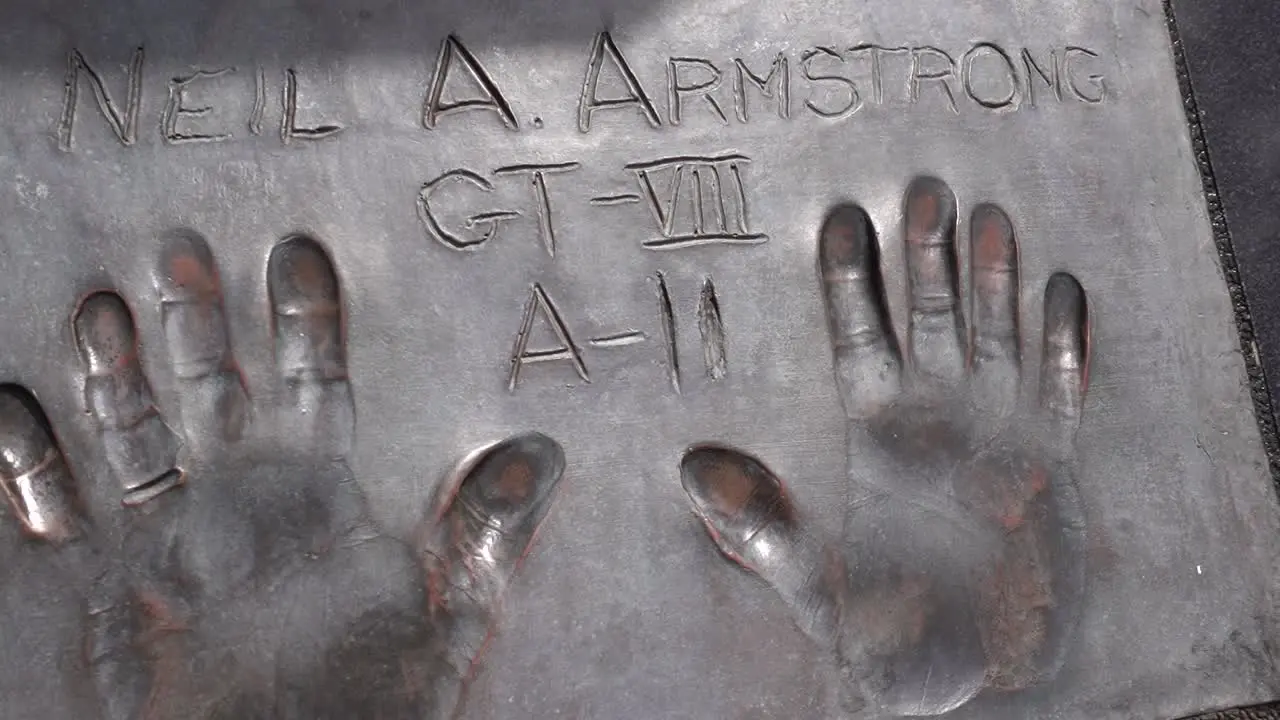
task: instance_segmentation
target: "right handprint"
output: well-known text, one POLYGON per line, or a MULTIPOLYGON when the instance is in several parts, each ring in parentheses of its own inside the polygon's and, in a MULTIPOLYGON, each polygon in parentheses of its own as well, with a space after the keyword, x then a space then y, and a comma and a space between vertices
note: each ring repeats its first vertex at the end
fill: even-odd
POLYGON ((1089 337, 1086 295, 1076 279, 1062 272, 1045 284, 1038 397, 1024 399, 1018 248, 1011 220, 996 206, 982 205, 973 210, 969 235, 969 327, 962 311, 956 243, 957 208, 954 194, 937 178, 917 178, 906 191, 903 208, 909 317, 902 351, 889 317, 875 231, 867 214, 856 206, 838 206, 827 217, 819 237, 819 270, 833 345, 837 385, 848 422, 848 487, 844 531, 838 542, 820 537, 794 507, 782 482, 759 460, 737 449, 707 444, 690 449, 681 463, 682 484, 717 548, 774 587, 791 608, 801 629, 838 657, 850 695, 870 713, 904 716, 938 715, 961 706, 982 691, 1017 691, 1051 679, 1072 642, 1084 587, 1084 523, 1073 470, 1074 442, 1088 379, 1089 337))

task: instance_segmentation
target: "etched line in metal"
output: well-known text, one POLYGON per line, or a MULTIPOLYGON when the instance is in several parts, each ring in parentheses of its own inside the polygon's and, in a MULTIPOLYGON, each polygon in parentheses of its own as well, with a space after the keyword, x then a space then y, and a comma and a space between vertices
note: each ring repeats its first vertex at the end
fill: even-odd
POLYGON ((655 274, 657 282, 659 306, 659 315, 666 355, 666 361, 670 383, 676 394, 681 394, 681 374, 678 355, 676 322, 669 290, 665 276, 661 271, 655 274))
POLYGON ((591 346, 604 349, 625 347, 644 342, 647 339, 645 333, 638 331, 627 331, 588 339, 588 342, 591 346))
POLYGON ((589 199, 589 202, 594 205, 605 206, 639 203, 643 200, 640 195, 632 193, 622 193, 618 194, 597 196, 589 199))
POLYGON ((704 361, 707 376, 716 382, 726 376, 727 368, 725 336, 719 301, 712 277, 707 275, 702 286, 697 312, 699 333, 701 337, 704 361))

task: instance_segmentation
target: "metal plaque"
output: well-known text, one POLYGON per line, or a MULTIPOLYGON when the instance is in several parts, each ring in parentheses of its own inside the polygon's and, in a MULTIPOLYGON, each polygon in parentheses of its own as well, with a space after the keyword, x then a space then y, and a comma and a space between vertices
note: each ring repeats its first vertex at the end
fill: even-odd
POLYGON ((22 2, 8 3, 0 32, 0 380, 0 476, 10 510, 0 523, 0 714, 7 718, 817 718, 940 715, 962 718, 1165 718, 1280 698, 1274 646, 1280 521, 1194 159, 1162 4, 977 0, 962 3, 714 0, 470 2, 22 2))

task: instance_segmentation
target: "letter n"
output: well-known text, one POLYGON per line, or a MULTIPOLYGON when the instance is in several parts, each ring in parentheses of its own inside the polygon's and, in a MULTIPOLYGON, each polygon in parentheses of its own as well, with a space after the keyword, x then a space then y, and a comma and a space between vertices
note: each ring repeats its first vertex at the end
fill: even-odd
POLYGON ((74 125, 79 96, 81 73, 87 78, 97 105, 114 134, 123 145, 132 146, 136 140, 137 125, 141 96, 144 49, 138 46, 134 51, 128 72, 128 84, 125 105, 123 112, 117 107, 110 95, 100 74, 90 66, 78 49, 72 49, 68 56, 68 67, 65 82, 63 108, 58 127, 58 146, 65 151, 71 151, 74 125))

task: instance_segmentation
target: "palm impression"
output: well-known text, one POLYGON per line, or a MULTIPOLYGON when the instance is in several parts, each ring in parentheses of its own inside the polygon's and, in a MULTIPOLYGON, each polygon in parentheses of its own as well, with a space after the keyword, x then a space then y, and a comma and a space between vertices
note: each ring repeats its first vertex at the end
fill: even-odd
POLYGON ((1088 377, 1088 316, 1084 291, 1072 276, 1057 272, 1044 287, 1042 346, 1038 358, 1039 393, 1024 393, 1018 247, 1010 219, 993 204, 976 207, 970 225, 968 325, 962 313, 956 245, 957 206, 954 194, 939 179, 919 178, 906 191, 903 212, 908 318, 901 346, 890 320, 874 228, 859 206, 838 206, 828 216, 818 238, 819 271, 833 345, 835 375, 848 426, 847 500, 843 533, 836 541, 823 538, 794 507, 782 482, 759 460, 735 448, 703 444, 688 451, 681 466, 684 487, 717 548, 777 590, 806 634, 836 655, 855 701, 878 714, 937 715, 961 706, 982 691, 1010 692, 1048 681, 1060 666, 1071 641, 1083 591, 1084 524, 1073 471, 1074 441, 1088 377))
POLYGON ((141 363, 133 316, 118 293, 96 292, 80 302, 71 321, 79 350, 84 404, 111 475, 121 486, 121 506, 88 511, 41 409, 29 394, 12 385, 0 392, 0 484, 29 539, 27 552, 53 552, 84 607, 84 666, 104 718, 342 719, 451 717, 489 634, 506 586, 550 506, 565 460, 559 444, 537 433, 514 436, 472 453, 426 511, 419 540, 411 544, 386 536, 371 520, 363 494, 346 461, 356 427, 344 345, 344 312, 338 277, 323 246, 308 237, 290 237, 273 248, 266 268, 277 369, 274 384, 251 397, 233 358, 216 267, 206 242, 189 232, 166 240, 155 275, 170 366, 179 391, 181 435, 158 409, 141 363), (98 513, 124 513, 122 541, 112 542, 98 513))

